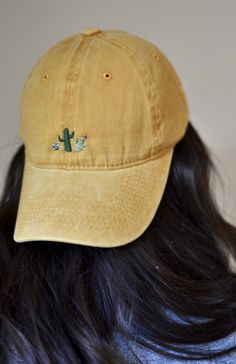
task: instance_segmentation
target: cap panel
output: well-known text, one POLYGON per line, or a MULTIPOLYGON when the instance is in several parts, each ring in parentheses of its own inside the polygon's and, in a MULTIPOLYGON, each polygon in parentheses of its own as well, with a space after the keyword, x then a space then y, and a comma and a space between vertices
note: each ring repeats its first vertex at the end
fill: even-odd
POLYGON ((71 92, 70 107, 71 112, 70 123, 70 128, 75 130, 76 135, 81 136, 85 134, 88 136, 86 149, 80 154, 72 153, 71 158, 71 167, 79 166, 82 169, 111 169, 120 168, 131 165, 150 157, 153 144, 151 118, 150 108, 146 97, 141 78, 126 52, 96 36, 92 40, 82 61, 81 70, 77 80, 73 84, 71 92), (107 73, 111 78, 107 79, 103 76, 107 73))
MULTIPOLYGON (((125 167, 150 158, 153 146, 151 116, 150 109, 141 78, 126 52, 110 43, 96 37, 84 36, 82 42, 74 36, 72 45, 67 38, 50 49, 35 67, 21 98, 21 134, 26 146, 26 151, 32 163, 41 167, 63 168, 100 169, 125 167), (58 142, 58 136, 63 140, 64 136, 63 131, 66 126, 69 130, 69 134, 78 137, 87 136, 87 147, 80 153, 67 153, 62 142, 60 150, 52 150, 52 143, 58 142), (111 79, 103 78, 106 73, 111 74, 111 79)), ((74 143, 71 139, 72 149, 74 143)))
POLYGON ((50 162, 54 163, 58 162, 64 164, 66 159, 65 153, 55 154, 51 153, 51 145, 57 137, 55 130, 59 131, 63 130, 66 120, 63 119, 62 112, 62 107, 65 96, 65 87, 67 74, 74 54, 80 45, 82 37, 74 36, 70 39, 66 38, 63 42, 61 41, 49 49, 36 63, 32 69, 22 91, 20 99, 20 130, 19 134, 25 144, 27 154, 32 161, 42 164, 50 162))
POLYGON ((110 31, 102 34, 114 42, 118 43, 126 49, 134 54, 138 60, 137 65, 141 64, 150 85, 150 101, 153 112, 153 132, 155 140, 155 153, 159 153, 160 150, 176 144, 177 141, 181 139, 185 132, 189 117, 189 110, 187 100, 179 77, 175 68, 168 58, 151 42, 143 38, 134 35, 127 32, 110 31))
POLYGON ((183 136, 185 132, 187 125, 189 116, 187 104, 185 103, 182 95, 179 91, 179 87, 177 87, 175 82, 171 74, 166 67, 166 65, 161 58, 156 67, 152 65, 150 67, 153 79, 156 80, 156 92, 159 102, 160 107, 162 111, 162 121, 160 126, 161 130, 161 143, 156 145, 157 149, 164 149, 168 147, 176 144, 183 136))

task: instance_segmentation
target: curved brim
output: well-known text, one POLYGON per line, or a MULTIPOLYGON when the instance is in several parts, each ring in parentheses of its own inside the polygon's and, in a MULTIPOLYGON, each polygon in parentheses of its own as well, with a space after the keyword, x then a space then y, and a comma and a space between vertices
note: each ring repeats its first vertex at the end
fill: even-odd
POLYGON ((17 242, 37 240, 57 241, 99 247, 114 247, 124 245, 133 241, 143 233, 152 221, 160 202, 166 185, 174 148, 170 148, 167 152, 160 157, 132 167, 115 170, 94 171, 38 168, 26 158, 25 163, 20 197, 13 239, 17 242))

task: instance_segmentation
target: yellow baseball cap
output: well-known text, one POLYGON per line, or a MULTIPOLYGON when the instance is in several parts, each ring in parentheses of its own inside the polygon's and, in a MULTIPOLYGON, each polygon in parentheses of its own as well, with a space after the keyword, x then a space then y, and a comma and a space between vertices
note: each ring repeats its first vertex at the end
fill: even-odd
POLYGON ((19 135, 25 145, 25 160, 21 190, 13 239, 17 242, 37 240, 55 241, 100 247, 114 247, 124 245, 138 238, 150 224, 160 203, 167 180, 175 144, 184 136, 189 118, 189 109, 181 82, 171 62, 157 46, 145 39, 123 30, 103 30, 93 27, 63 39, 47 50, 35 64, 28 76, 20 97, 20 128, 19 135))

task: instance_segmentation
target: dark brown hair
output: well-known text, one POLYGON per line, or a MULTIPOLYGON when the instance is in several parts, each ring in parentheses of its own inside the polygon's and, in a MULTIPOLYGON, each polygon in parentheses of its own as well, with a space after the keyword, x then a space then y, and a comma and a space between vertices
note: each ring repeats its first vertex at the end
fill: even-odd
MULTIPOLYGON (((130 342, 134 340, 142 345, 170 358, 178 357, 204 359, 224 355, 223 351, 216 352, 187 350, 187 345, 205 343, 222 338, 236 330, 236 274, 231 263, 236 257, 236 228, 223 218, 212 191, 210 180, 211 172, 219 173, 208 150, 190 121, 185 136, 176 144, 164 194, 152 222, 140 237, 127 245, 108 249, 46 241, 14 242, 13 233, 19 200, 24 164, 24 145, 20 146, 10 162, 0 203, 0 351, 1 363, 10 363, 15 352, 26 363, 62 364, 79 363, 126 363, 114 339, 115 333, 119 332, 130 342), (189 323, 178 323, 167 314, 168 309, 189 323), (167 352, 173 347, 174 353, 167 352)), ((225 352, 236 348, 228 348, 225 352)))

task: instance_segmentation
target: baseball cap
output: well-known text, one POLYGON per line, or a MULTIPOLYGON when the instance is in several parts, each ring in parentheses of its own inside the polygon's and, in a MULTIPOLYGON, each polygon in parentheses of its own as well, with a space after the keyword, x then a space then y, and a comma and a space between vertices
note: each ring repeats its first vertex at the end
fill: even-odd
POLYGON ((189 110, 182 84, 172 63, 162 51, 152 42, 123 30, 115 29, 104 30, 91 26, 80 33, 64 38, 51 47, 43 54, 30 71, 20 95, 20 124, 19 135, 25 146, 25 163, 13 238, 17 242, 40 240, 54 241, 106 248, 124 245, 137 239, 146 229, 154 217, 164 192, 176 143, 184 136, 189 118, 189 110))

